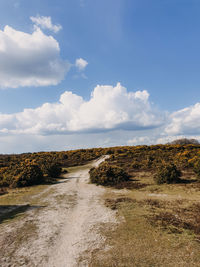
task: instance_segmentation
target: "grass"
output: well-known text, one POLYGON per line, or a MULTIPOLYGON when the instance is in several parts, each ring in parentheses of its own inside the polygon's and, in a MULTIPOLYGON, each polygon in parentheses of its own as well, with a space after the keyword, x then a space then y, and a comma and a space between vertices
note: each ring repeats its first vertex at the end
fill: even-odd
MULTIPOLYGON (((35 209, 41 208, 40 201, 40 194, 44 194, 47 187, 47 185, 37 185, 39 186, 34 186, 23 188, 12 189, 8 189, 8 193, 0 196, 0 228, 2 236, 1 243, 2 248, 0 252, 0 261, 3 266, 8 266, 6 261, 15 256, 15 252, 22 243, 26 243, 27 240, 33 236, 37 236, 37 227, 36 222, 32 219, 26 220, 22 223, 19 224, 19 227, 16 227, 15 231, 10 231, 4 232, 5 230, 4 225, 13 227, 17 221, 22 222, 21 219, 25 218, 27 211, 31 209, 35 209)), ((28 262, 25 256, 20 258, 16 257, 15 259, 17 267, 22 265, 20 261, 23 257, 23 263, 25 262, 28 266, 28 262)))
POLYGON ((195 177, 189 176, 186 171, 183 178, 187 178, 188 183, 156 185, 150 173, 138 172, 134 174, 132 183, 141 184, 146 186, 129 186, 128 190, 124 190, 108 189, 105 195, 105 205, 110 208, 117 211, 117 216, 120 222, 118 226, 113 230, 102 229, 102 235, 106 236, 107 244, 104 245, 110 249, 95 252, 91 260, 90 266, 95 267, 136 266, 192 266, 200 266, 200 185, 195 182, 195 177))
POLYGON ((8 193, 4 195, 0 196, 0 206, 5 205, 18 205, 32 202, 33 201, 35 196, 44 191, 47 187, 47 185, 35 185, 37 186, 23 187, 25 188, 8 189, 8 193))
POLYGON ((69 174, 70 173, 74 173, 73 172, 85 170, 92 167, 92 163, 90 162, 85 165, 75 166, 73 167, 63 168, 63 170, 67 170, 69 174))
POLYGON ((35 186, 26 187, 22 188, 8 189, 7 194, 1 195, 0 198, 0 224, 3 223, 10 223, 24 216, 25 216, 25 212, 31 209, 40 208, 45 206, 46 204, 44 200, 46 195, 48 195, 52 192, 53 188, 46 190, 49 186, 47 185, 37 185, 35 186))

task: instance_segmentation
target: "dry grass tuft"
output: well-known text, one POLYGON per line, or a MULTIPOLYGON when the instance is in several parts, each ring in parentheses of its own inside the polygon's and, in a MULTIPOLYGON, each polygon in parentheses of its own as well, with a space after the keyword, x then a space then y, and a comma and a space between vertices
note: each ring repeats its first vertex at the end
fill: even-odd
POLYGON ((135 200, 132 199, 127 197, 119 197, 121 198, 111 199, 106 199, 105 202, 106 207, 108 207, 112 209, 113 210, 115 210, 119 208, 120 203, 124 202, 128 202, 131 203, 135 201, 135 200))
POLYGON ((127 181, 121 182, 113 186, 114 188, 119 189, 141 189, 146 187, 147 185, 147 184, 139 182, 133 180, 131 181, 127 181))

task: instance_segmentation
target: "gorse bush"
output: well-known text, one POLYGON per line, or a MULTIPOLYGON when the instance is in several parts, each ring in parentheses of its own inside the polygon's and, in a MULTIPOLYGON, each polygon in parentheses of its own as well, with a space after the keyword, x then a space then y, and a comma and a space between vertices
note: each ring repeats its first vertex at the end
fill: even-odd
POLYGON ((39 184, 43 182, 44 180, 43 174, 40 168, 37 164, 31 164, 29 165, 25 165, 20 173, 16 176, 15 181, 17 187, 27 186, 39 184))
POLYGON ((198 180, 200 180, 200 160, 197 160, 194 164, 194 165, 193 169, 197 176, 198 180))
POLYGON ((54 177, 56 178, 60 176, 62 170, 59 164, 58 163, 54 163, 50 165, 48 169, 48 174, 50 177, 54 177))
MULTIPOLYGON (((20 174, 22 171, 20 165, 25 163, 25 170, 28 165, 38 165, 42 172, 45 178, 43 179, 55 178, 60 175, 61 168, 65 169, 72 166, 82 165, 103 155, 108 154, 111 156, 107 161, 110 165, 118 166, 131 175, 138 171, 153 172, 164 162, 168 164, 174 163, 179 170, 193 170, 200 178, 200 173, 197 161, 200 161, 200 145, 195 142, 191 144, 185 141, 183 142, 188 144, 184 145, 179 144, 175 145, 159 145, 145 146, 147 145, 139 146, 128 146, 104 148, 81 149, 70 151, 29 153, 6 155, 0 155, 0 186, 9 186, 12 184, 16 184, 16 173, 20 169, 20 174)), ((22 184, 29 184, 29 182, 20 183, 21 177, 18 184, 22 187, 22 184)))
POLYGON ((93 183, 100 185, 115 185, 121 182, 130 180, 129 179, 129 175, 120 167, 116 166, 112 166, 105 162, 103 162, 97 168, 93 168, 89 171, 90 177, 90 181, 93 183))
POLYGON ((62 169, 60 166, 60 164, 58 163, 51 162, 45 161, 45 162, 41 164, 41 168, 44 174, 49 177, 56 178, 60 176, 62 169))
POLYGON ((21 154, 5 155, 0 155, 0 187, 16 187, 27 186, 42 183, 46 181, 49 182, 51 178, 56 178, 60 176, 62 168, 66 168, 71 166, 82 165, 92 160, 97 158, 103 154, 104 154, 103 149, 99 148, 95 149, 81 149, 72 151, 50 152, 26 153, 21 154))
POLYGON ((40 168, 37 164, 31 163, 25 163, 25 162, 18 165, 12 165, 4 172, 2 177, 1 178, 1 186, 18 187, 20 187, 34 185, 42 183, 44 180, 43 174, 40 168))
POLYGON ((134 160, 131 164, 131 168, 132 168, 137 170, 141 168, 142 164, 136 160, 134 160))
POLYGON ((154 179, 157 184, 161 184, 165 183, 169 184, 172 183, 176 183, 180 181, 181 172, 177 169, 176 164, 175 166, 172 162, 171 164, 165 164, 160 166, 154 176, 154 179))

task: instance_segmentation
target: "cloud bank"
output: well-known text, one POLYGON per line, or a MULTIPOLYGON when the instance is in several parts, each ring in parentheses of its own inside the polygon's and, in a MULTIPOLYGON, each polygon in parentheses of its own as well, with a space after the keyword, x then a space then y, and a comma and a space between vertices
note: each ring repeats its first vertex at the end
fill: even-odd
POLYGON ((193 135, 200 134, 200 103, 196 103, 195 105, 182 109, 171 114, 171 117, 170 115, 171 120, 169 124, 166 128, 165 130, 168 135, 184 134, 193 135))
POLYGON ((57 85, 65 76, 70 67, 70 64, 60 58, 60 50, 58 42, 51 36, 48 36, 43 33, 39 27, 35 29, 32 34, 18 31, 6 25, 3 31, 0 30, 0 88, 16 88, 22 86, 40 86, 57 85))
POLYGON ((45 135, 58 134, 81 133, 85 132, 102 132, 115 129, 134 130, 148 129, 157 127, 164 123, 165 117, 164 115, 154 109, 149 102, 149 95, 147 91, 126 92, 128 90, 119 83, 115 87, 107 85, 99 85, 94 88, 89 101, 85 101, 82 97, 67 91, 63 93, 57 103, 46 103, 35 109, 26 109, 22 112, 13 114, 0 114, 0 131, 3 135, 5 133, 22 134, 41 134, 45 135))
POLYGON ((194 105, 170 114, 156 110, 149 100, 149 95, 147 91, 129 91, 119 83, 115 86, 107 85, 99 85, 94 88, 88 101, 85 100, 80 96, 69 91, 65 91, 60 97, 59 101, 54 103, 46 103, 34 109, 25 109, 21 112, 12 114, 0 114, 0 136, 1 152, 7 153, 31 151, 71 149, 101 146, 131 145, 167 143, 178 138, 194 138, 200 140, 199 130, 200 126, 199 113, 200 115, 200 102, 194 105), (23 144, 20 142, 23 137, 23 144))

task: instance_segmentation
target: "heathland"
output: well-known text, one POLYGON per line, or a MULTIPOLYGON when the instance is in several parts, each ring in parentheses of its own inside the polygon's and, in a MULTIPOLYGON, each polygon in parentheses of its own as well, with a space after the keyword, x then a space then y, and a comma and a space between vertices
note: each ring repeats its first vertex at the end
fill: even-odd
POLYGON ((57 266, 80 266, 77 264, 86 264, 83 266, 200 266, 200 144, 168 144, 166 145, 136 146, 84 149, 71 151, 28 153, 17 155, 0 155, 0 225, 1 229, 0 244, 4 244, 2 249, 1 266, 7 266, 11 264, 22 264, 19 266, 37 266, 40 262, 57 266), (61 256, 68 247, 68 257, 61 256), (16 262, 10 262, 14 255, 16 262), (53 250, 56 257, 51 257, 53 250), (40 246, 40 254, 36 249, 40 246), (31 255, 36 259, 35 264, 31 255), (46 228, 51 229, 47 232, 46 228))

